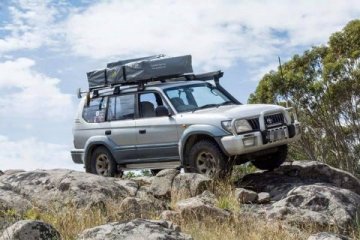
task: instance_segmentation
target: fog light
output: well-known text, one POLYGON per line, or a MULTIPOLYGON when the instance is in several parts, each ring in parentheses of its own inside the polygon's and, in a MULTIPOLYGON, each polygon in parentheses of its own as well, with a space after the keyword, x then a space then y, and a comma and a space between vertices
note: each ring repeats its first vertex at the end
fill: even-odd
POLYGON ((253 137, 249 138, 245 138, 243 139, 243 143, 245 147, 254 146, 255 144, 255 138, 253 137))

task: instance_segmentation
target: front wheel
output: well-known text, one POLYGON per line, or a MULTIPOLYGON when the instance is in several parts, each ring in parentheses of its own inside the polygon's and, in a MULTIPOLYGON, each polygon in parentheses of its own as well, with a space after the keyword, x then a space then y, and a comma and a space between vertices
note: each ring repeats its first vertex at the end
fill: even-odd
POLYGON ((113 158, 112 154, 109 151, 109 150, 104 147, 99 147, 94 150, 94 151, 91 157, 91 173, 107 177, 114 177, 117 172, 117 165, 113 158))
POLYGON ((228 160, 228 158, 221 150, 216 143, 208 140, 203 140, 196 143, 190 150, 189 155, 188 153, 189 159, 189 168, 184 169, 187 172, 193 172, 203 174, 208 176, 212 178, 222 178, 226 176, 231 174, 232 166, 228 160))
POLYGON ((279 167, 286 159, 287 157, 288 148, 287 145, 283 145, 283 146, 278 147, 278 151, 274 153, 267 155, 259 157, 253 161, 252 162, 253 165, 257 168, 263 170, 272 170, 279 167))

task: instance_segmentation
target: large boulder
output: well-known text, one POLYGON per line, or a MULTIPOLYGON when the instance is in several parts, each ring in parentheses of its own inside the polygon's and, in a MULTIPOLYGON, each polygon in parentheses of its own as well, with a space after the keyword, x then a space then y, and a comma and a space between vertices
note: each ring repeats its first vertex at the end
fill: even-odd
POLYGON ((31 202, 19 194, 10 190, 0 189, 0 211, 6 211, 15 210, 17 213, 21 214, 25 212, 32 207, 32 206, 31 202))
POLYGON ((261 172, 257 172, 252 174, 248 174, 237 182, 237 186, 253 190, 257 192, 269 192, 272 200, 279 200, 285 197, 287 193, 295 187, 317 183, 324 183, 341 188, 347 189, 360 195, 360 180, 349 173, 329 166, 329 165, 320 162, 312 161, 296 161, 291 163, 287 163, 273 171, 261 172))
MULTIPOLYGON (((17 172, 0 176, 0 189, 8 191, 18 195, 24 199, 32 202, 39 206, 45 207, 49 205, 58 204, 63 205, 71 203, 77 206, 87 206, 100 203, 105 203, 111 201, 120 201, 129 196, 135 196, 137 189, 137 183, 128 180, 124 180, 113 178, 107 178, 92 174, 62 169, 57 169, 53 170, 40 170, 25 172, 17 172)), ((0 194, 0 199, 5 199, 0 194)))
POLYGON ((273 171, 264 171, 246 175, 236 183, 237 187, 241 187, 258 192, 258 198, 262 191, 270 194, 265 202, 271 200, 271 204, 266 205, 262 207, 252 206, 244 206, 242 212, 251 212, 269 219, 281 219, 289 222, 304 223, 313 223, 321 225, 336 225, 343 228, 355 221, 357 212, 360 207, 360 181, 350 173, 334 168, 322 163, 313 161, 294 161, 296 162, 286 164, 273 171))
POLYGON ((82 240, 105 240, 103 239, 112 240, 120 239, 125 240, 134 240, 132 239, 141 240, 192 240, 191 236, 180 232, 180 228, 170 222, 161 220, 157 221, 153 220, 136 219, 130 222, 122 223, 117 222, 100 226, 86 230, 79 235, 77 239, 82 240))
POLYGON ((183 174, 178 174, 173 180, 172 184, 171 193, 172 197, 175 197, 180 199, 183 198, 192 197, 196 196, 200 194, 206 190, 209 190, 212 184, 212 180, 209 178, 203 175, 195 173, 185 173, 183 174))
POLYGON ((195 197, 190 198, 178 201, 175 206, 175 210, 180 213, 181 217, 185 219, 190 219, 195 218, 199 220, 207 219, 218 220, 222 220, 231 218, 231 213, 225 210, 219 208, 215 206, 216 202, 216 197, 212 193, 208 191, 204 191, 202 194, 195 197))
POLYGON ((21 220, 12 225, 3 231, 2 235, 0 236, 0 240, 50 240, 48 239, 57 240, 61 239, 59 232, 53 227, 49 224, 45 223, 41 221, 29 220, 21 220))
POLYGON ((170 198, 171 196, 171 192, 172 184, 174 179, 179 173, 179 171, 175 169, 167 169, 160 171, 152 180, 149 190, 155 197, 162 198, 170 198))
POLYGON ((265 213, 268 218, 275 218, 285 220, 288 222, 305 223, 315 223, 321 225, 335 225, 339 227, 345 227, 352 223, 356 217, 357 212, 360 208, 360 196, 352 191, 346 189, 342 189, 337 187, 323 184, 314 184, 310 185, 306 185, 297 187, 293 189, 287 194, 285 198, 274 203, 265 213))

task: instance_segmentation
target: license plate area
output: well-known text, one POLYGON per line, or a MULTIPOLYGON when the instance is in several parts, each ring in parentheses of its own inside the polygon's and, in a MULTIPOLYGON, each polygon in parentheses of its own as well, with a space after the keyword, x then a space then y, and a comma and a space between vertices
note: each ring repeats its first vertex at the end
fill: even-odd
POLYGON ((283 140, 289 138, 289 135, 288 130, 286 126, 278 128, 270 129, 267 132, 267 140, 271 143, 283 140))

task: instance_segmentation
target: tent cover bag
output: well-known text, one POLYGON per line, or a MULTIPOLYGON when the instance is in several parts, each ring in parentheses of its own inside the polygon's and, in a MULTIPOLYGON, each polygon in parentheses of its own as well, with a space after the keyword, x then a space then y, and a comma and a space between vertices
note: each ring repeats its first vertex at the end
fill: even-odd
POLYGON ((166 57, 163 55, 157 55, 148 57, 133 59, 119 61, 107 64, 107 68, 93 71, 87 73, 88 81, 90 89, 119 84, 134 83, 144 80, 149 80, 157 78, 176 77, 184 74, 193 72, 192 66, 191 55, 180 56, 176 57, 166 57))

